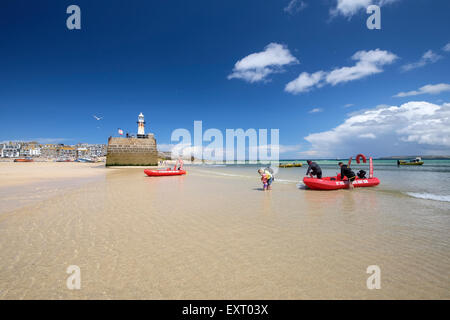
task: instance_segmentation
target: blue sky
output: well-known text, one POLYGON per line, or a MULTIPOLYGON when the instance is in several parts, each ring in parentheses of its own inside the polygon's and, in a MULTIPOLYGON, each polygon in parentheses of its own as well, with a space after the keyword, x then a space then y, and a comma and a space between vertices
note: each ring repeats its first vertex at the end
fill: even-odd
POLYGON ((0 141, 39 139, 44 142, 59 142, 70 144, 79 142, 106 143, 108 136, 117 134, 117 128, 136 133, 137 115, 142 111, 146 117, 148 130, 155 133, 159 145, 169 145, 172 131, 177 128, 193 129, 193 120, 202 120, 204 128, 256 128, 280 128, 281 158, 328 157, 348 156, 363 152, 377 156, 396 154, 450 154, 450 81, 449 77, 450 65, 450 2, 446 0, 271 0, 217 1, 207 0, 185 1, 39 1, 5 0, 0 3, 0 36, 2 40, 0 51, 0 141), (381 30, 368 30, 365 8, 370 2, 381 5, 381 30), (81 30, 68 30, 66 9, 71 3, 81 7, 81 30), (93 115, 101 116, 103 120, 95 120, 93 115))

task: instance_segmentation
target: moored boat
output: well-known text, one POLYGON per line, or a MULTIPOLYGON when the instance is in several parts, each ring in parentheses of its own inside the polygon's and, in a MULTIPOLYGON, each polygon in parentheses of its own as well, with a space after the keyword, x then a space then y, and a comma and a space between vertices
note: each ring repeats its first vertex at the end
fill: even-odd
MULTIPOLYGON (((341 180, 339 175, 335 177, 325 177, 321 179, 316 178, 304 177, 303 181, 305 185, 314 190, 332 190, 345 189, 349 188, 349 180, 341 180)), ((380 180, 375 177, 370 178, 357 178, 353 181, 353 185, 355 188, 362 187, 372 187, 376 186, 380 184, 380 180)))
POLYGON ((285 164, 279 164, 279 167, 282 168, 287 168, 298 167, 302 167, 302 163, 289 163, 285 164))
POLYGON ((187 174, 185 170, 173 170, 169 168, 168 169, 164 169, 150 170, 148 169, 144 170, 144 173, 148 176, 174 176, 187 174))
POLYGON ((75 161, 77 162, 88 163, 93 163, 98 162, 94 159, 88 158, 79 158, 75 161))
POLYGON ((424 161, 422 161, 421 157, 418 157, 414 159, 409 161, 402 160, 398 160, 397 163, 399 166, 402 165, 412 165, 416 166, 423 165, 424 163, 424 161))
MULTIPOLYGON (((319 178, 305 177, 303 181, 305 185, 314 190, 329 190, 348 189, 350 184, 349 180, 345 176, 342 180, 340 174, 336 175, 338 176, 319 178)), ((373 159, 369 157, 369 176, 368 178, 365 176, 366 172, 362 170, 358 174, 356 178, 352 183, 355 188, 364 187, 372 187, 376 186, 380 184, 380 180, 373 176, 373 159)), ((357 154, 356 161, 359 165, 361 158, 365 164, 367 162, 366 157, 362 154, 357 154)), ((347 165, 350 166, 352 159, 351 157, 347 165)))
POLYGON ((35 161, 31 158, 17 158, 19 159, 15 159, 14 162, 33 162, 35 161))
POLYGON ((172 170, 171 168, 161 169, 152 170, 148 169, 144 170, 144 173, 148 176, 153 176, 151 177, 158 176, 173 176, 186 175, 186 171, 182 169, 184 164, 182 160, 183 159, 178 159, 175 164, 174 168, 172 170))

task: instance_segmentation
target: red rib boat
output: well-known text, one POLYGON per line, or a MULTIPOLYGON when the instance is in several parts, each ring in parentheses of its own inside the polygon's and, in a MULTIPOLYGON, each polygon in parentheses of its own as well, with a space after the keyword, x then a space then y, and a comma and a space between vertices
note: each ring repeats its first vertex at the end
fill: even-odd
POLYGON ((183 168, 183 161, 180 159, 178 159, 173 169, 169 168, 165 169, 151 170, 147 169, 143 172, 148 176, 175 176, 182 175, 186 174, 186 172, 183 168))
POLYGON ((34 162, 34 160, 30 158, 21 158, 17 159, 14 159, 14 162, 34 162))
POLYGON ((171 176, 182 175, 186 174, 186 171, 184 170, 173 170, 169 168, 169 169, 150 170, 148 169, 144 170, 144 173, 148 176, 171 176))
MULTIPOLYGON (((349 188, 349 180, 340 180, 340 174, 336 177, 325 177, 321 179, 316 178, 304 177, 303 181, 310 189, 317 190, 332 190, 345 189, 349 188)), ((378 178, 374 177, 372 178, 362 179, 358 178, 353 181, 353 185, 355 188, 362 187, 371 187, 379 185, 380 181, 378 178)))
MULTIPOLYGON (((306 177, 303 180, 304 184, 311 189, 316 190, 328 190, 349 189, 349 181, 345 176, 344 180, 341 180, 340 174, 334 177, 325 177, 320 179, 316 178, 306 177)), ((380 184, 380 180, 373 176, 373 159, 369 158, 370 165, 370 169, 369 178, 357 178, 353 181, 353 185, 355 188, 362 187, 372 187, 376 186, 380 184)), ((366 157, 360 153, 356 158, 357 163, 359 164, 361 158, 365 164, 366 162, 366 157)), ((352 158, 350 158, 348 164, 351 165, 352 158)))

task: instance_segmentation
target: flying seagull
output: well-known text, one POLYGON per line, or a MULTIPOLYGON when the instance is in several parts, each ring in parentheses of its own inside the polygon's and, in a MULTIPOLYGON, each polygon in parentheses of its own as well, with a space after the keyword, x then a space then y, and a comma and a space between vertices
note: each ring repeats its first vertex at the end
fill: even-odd
POLYGON ((104 118, 102 117, 98 117, 95 115, 92 116, 97 120, 100 120, 104 118))

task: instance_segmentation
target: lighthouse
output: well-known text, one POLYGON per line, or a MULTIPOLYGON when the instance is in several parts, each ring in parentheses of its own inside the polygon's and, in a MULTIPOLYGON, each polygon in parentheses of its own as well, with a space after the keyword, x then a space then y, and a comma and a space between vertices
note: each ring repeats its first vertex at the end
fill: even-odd
POLYGON ((145 123, 144 116, 141 111, 138 117, 138 122, 137 120, 138 128, 137 137, 140 138, 144 138, 146 137, 145 132, 145 123))
POLYGON ((133 135, 125 137, 109 137, 108 142, 106 162, 106 166, 153 166, 158 164, 158 153, 156 140, 153 133, 145 133, 145 123, 144 116, 141 112, 138 117, 138 132, 136 137, 133 135))

